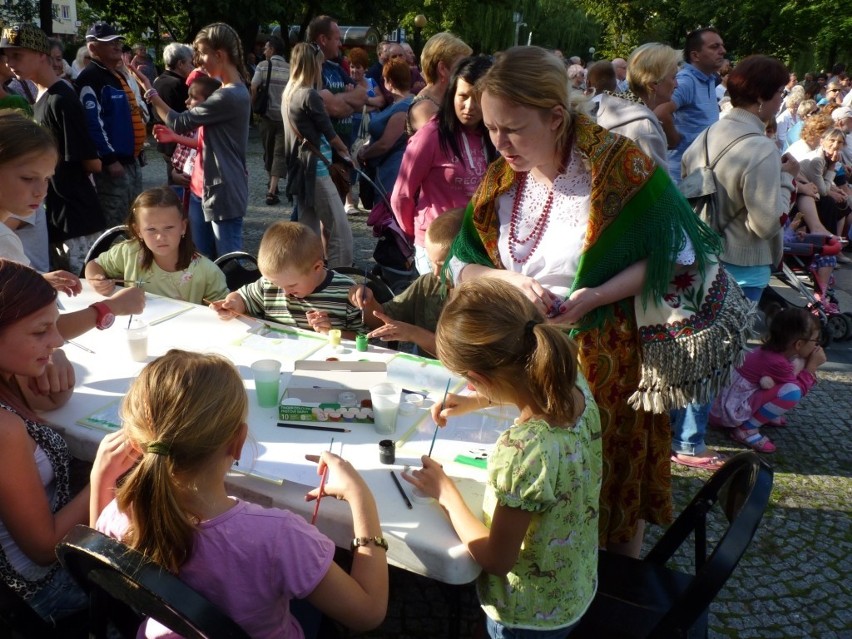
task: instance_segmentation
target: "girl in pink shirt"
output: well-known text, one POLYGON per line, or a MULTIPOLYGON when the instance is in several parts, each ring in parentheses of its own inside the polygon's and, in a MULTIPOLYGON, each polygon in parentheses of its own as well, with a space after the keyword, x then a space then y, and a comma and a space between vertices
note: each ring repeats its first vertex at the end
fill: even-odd
MULTIPOLYGON (((326 476, 321 493, 350 502, 355 536, 360 543, 353 551, 351 570, 347 575, 333 560, 335 544, 298 515, 285 510, 262 507, 227 495, 225 476, 239 458, 248 433, 246 394, 239 373, 225 357, 173 350, 146 366, 133 383, 122 404, 123 433, 140 459, 117 490, 108 485, 91 493, 91 517, 99 530, 119 539, 178 576, 218 606, 255 639, 302 639, 304 632, 288 607, 292 599, 304 599, 328 616, 359 632, 374 628, 384 620, 388 597, 387 545, 381 534, 377 506, 365 482, 346 460, 324 451, 317 469, 326 476)), ((149 619, 139 634, 146 637, 178 637, 168 629, 149 619)), ((314 489, 305 498, 316 499, 320 489, 314 489)))
POLYGON ((426 229, 434 219, 449 209, 465 207, 475 191, 488 165, 497 155, 483 124, 481 110, 473 89, 476 81, 493 64, 488 57, 480 55, 463 58, 456 64, 439 113, 417 132, 408 142, 392 195, 391 204, 398 223, 407 236, 414 239, 416 266, 420 274, 431 273, 431 267, 424 248, 426 229))
POLYGON ((780 311, 772 317, 767 338, 762 346, 749 353, 740 367, 733 371, 728 385, 717 397, 711 409, 710 420, 718 425, 731 428, 730 438, 762 453, 773 453, 777 447, 758 430, 763 425, 784 426, 784 414, 794 407, 816 382, 815 372, 826 360, 825 352, 819 344, 820 330, 819 320, 806 309, 793 307, 780 311))

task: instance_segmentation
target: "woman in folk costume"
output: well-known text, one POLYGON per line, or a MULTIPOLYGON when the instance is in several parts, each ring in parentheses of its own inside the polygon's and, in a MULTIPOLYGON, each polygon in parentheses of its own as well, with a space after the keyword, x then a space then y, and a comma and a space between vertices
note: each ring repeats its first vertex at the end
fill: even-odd
POLYGON ((520 288, 553 321, 570 328, 580 348, 580 363, 601 411, 604 463, 601 494, 600 543, 609 550, 638 556, 646 521, 664 525, 671 517, 669 408, 712 397, 743 350, 748 306, 737 287, 718 266, 719 238, 697 218, 668 176, 627 139, 610 133, 571 109, 563 63, 550 53, 537 47, 515 47, 497 55, 494 66, 477 82, 485 124, 501 157, 491 165, 471 203, 446 268, 457 283, 484 276, 503 279, 520 288))

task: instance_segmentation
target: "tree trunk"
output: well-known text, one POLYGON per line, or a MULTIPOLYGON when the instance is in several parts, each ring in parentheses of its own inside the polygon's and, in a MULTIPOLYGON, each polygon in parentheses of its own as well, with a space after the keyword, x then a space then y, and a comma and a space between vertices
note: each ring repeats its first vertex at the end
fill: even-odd
POLYGON ((53 36, 53 5, 51 0, 39 0, 39 18, 42 31, 50 37, 53 36))

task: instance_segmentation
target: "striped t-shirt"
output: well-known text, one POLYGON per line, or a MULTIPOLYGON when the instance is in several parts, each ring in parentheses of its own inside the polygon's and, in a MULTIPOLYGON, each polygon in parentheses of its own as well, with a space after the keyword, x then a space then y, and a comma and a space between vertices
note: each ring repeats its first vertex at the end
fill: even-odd
POLYGON ((307 311, 323 311, 327 313, 333 328, 352 331, 364 330, 361 320, 361 311, 349 304, 348 293, 354 282, 350 278, 332 271, 327 271, 325 280, 309 295, 304 298, 288 297, 283 290, 267 279, 263 277, 252 283, 241 287, 238 292, 245 303, 247 313, 252 316, 308 330, 313 330, 306 317, 307 311))

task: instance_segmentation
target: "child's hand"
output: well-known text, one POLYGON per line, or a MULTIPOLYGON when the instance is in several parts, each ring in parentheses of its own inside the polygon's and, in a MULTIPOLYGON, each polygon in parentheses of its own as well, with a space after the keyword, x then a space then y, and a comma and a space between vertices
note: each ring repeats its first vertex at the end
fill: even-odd
POLYGON ((426 495, 436 499, 440 504, 443 497, 449 492, 457 490, 453 481, 446 474, 440 464, 425 454, 421 459, 423 467, 412 471, 403 471, 402 477, 426 495))
POLYGON ((96 277, 91 277, 86 279, 96 292, 104 296, 110 296, 115 290, 116 286, 114 280, 103 276, 96 277))
POLYGON ((775 382, 772 377, 768 376, 762 376, 759 381, 759 385, 761 389, 767 390, 772 388, 775 386, 775 382))
POLYGON ((411 342, 415 341, 412 334, 417 331, 417 327, 413 325, 395 320, 389 316, 377 310, 372 314, 384 323, 384 325, 374 330, 368 334, 368 338, 377 338, 383 341, 404 341, 411 342))
POLYGON ((44 279, 57 291, 66 293, 68 296, 72 297, 78 294, 82 291, 82 284, 79 277, 67 271, 59 270, 43 274, 44 279))
MULTIPOLYGON (((333 496, 339 499, 350 501, 366 493, 370 493, 369 489, 361 476, 349 462, 330 452, 324 451, 321 456, 313 455, 305 455, 307 461, 318 462, 317 471, 318 476, 321 476, 325 468, 329 469, 323 489, 323 495, 333 496)), ((305 501, 313 501, 319 497, 319 485, 305 495, 305 501)))
POLYGON ((327 313, 323 311, 309 311, 305 314, 309 324, 313 330, 319 333, 326 334, 333 327, 327 313))
POLYGON ((245 304, 242 298, 238 293, 232 292, 227 295, 225 299, 210 303, 209 307, 218 313, 219 319, 226 320, 230 320, 239 315, 245 314, 246 309, 245 304))
POLYGON ((119 316, 124 315, 135 315, 143 312, 145 305, 145 296, 144 289, 137 287, 122 288, 110 298, 107 304, 115 315, 119 316))
POLYGON ((806 367, 809 371, 813 372, 828 360, 824 350, 821 346, 817 345, 807 359, 806 367))
POLYGON ((364 308, 374 300, 373 294, 370 288, 367 286, 356 284, 349 289, 349 295, 350 303, 355 307, 360 309, 364 308))
POLYGON ((155 124, 153 128, 153 133, 156 140, 160 143, 167 144, 176 142, 176 134, 168 126, 161 124, 155 124))
POLYGON ((104 437, 99 446, 90 474, 90 479, 93 486, 113 487, 118 478, 133 466, 140 453, 133 448, 123 428, 104 437))
POLYGON ((446 425, 448 418, 462 415, 476 410, 483 407, 483 398, 477 394, 473 395, 460 395, 448 393, 443 404, 437 401, 431 408, 431 415, 433 420, 437 425, 442 427, 446 425))

